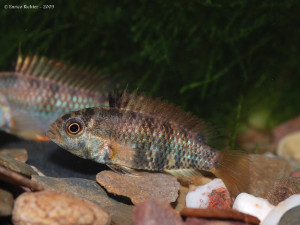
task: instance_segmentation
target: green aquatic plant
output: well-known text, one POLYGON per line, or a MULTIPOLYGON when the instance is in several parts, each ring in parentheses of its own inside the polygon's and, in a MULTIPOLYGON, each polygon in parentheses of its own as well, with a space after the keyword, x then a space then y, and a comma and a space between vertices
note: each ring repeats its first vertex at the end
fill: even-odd
MULTIPOLYGON (((99 68, 103 73, 119 74, 121 87, 127 86, 131 90, 137 88, 148 95, 165 99, 222 128, 225 135, 229 136, 229 143, 232 148, 241 124, 249 126, 249 118, 257 111, 269 111, 268 116, 260 129, 271 129, 279 123, 299 114, 300 110, 299 100, 300 90, 297 84, 299 80, 299 46, 300 32, 298 28, 299 16, 299 1, 289 0, 280 2, 235 0, 230 2, 206 0, 180 1, 163 0, 117 1, 55 1, 53 10, 1 10, 0 19, 0 50, 0 70, 8 70, 20 49, 23 54, 34 53, 82 65, 88 65, 99 68), (243 98, 242 110, 237 118, 241 95, 243 98)), ((1 7, 7 4, 19 4, 19 1, 6 0, 1 2, 1 7)), ((40 6, 51 3, 44 0, 34 3, 40 6)), ((21 4, 33 4, 32 1, 24 0, 21 4)))

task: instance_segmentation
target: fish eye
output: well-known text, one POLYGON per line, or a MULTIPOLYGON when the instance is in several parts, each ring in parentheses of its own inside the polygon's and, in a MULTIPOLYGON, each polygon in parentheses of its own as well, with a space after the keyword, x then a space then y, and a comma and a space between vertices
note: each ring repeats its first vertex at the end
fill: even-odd
POLYGON ((83 121, 81 119, 77 118, 72 118, 67 121, 65 126, 65 130, 69 136, 77 136, 81 134, 84 130, 85 125, 83 121))

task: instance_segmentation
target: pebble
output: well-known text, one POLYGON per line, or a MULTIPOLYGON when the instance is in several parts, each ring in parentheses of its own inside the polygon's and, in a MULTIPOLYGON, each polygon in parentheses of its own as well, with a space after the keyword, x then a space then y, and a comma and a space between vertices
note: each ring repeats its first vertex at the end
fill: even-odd
POLYGON ((44 176, 39 176, 33 175, 32 180, 44 186, 45 189, 54 191, 70 193, 70 194, 84 198, 93 202, 97 204, 104 209, 110 214, 112 218, 112 222, 116 224, 128 225, 132 225, 132 221, 133 205, 124 204, 115 197, 113 198, 108 196, 106 192, 96 181, 92 180, 85 179, 79 178, 56 178, 44 176))
POLYGON ((283 178, 276 181, 271 188, 267 196, 268 201, 274 205, 276 205, 283 201, 289 197, 295 194, 300 194, 300 177, 285 177, 287 178, 283 178))
POLYGON ((222 180, 217 178, 205 185, 200 186, 196 187, 196 189, 189 192, 186 197, 186 206, 189 208, 207 208, 211 207, 216 208, 230 208, 231 206, 231 199, 228 191, 225 185, 222 180))
POLYGON ((300 116, 297 117, 286 122, 274 128, 272 132, 274 144, 277 145, 283 137, 287 135, 295 132, 300 130, 300 116))
POLYGON ((300 225, 300 206, 297 206, 287 211, 281 218, 278 225, 300 225))
POLYGON ((257 217, 261 222, 265 219, 268 214, 275 206, 271 204, 265 199, 257 197, 254 196, 246 193, 242 193, 237 196, 233 205, 233 209, 237 210, 237 211, 245 213, 257 217))
POLYGON ((179 181, 178 183, 177 178, 168 174, 160 173, 138 172, 133 176, 120 174, 109 170, 105 170, 97 174, 96 178, 97 182, 105 188, 109 192, 118 195, 129 197, 134 204, 146 201, 147 200, 156 199, 160 201, 175 202, 178 197, 178 193, 180 186, 179 181))
POLYGON ((293 133, 292 133, 286 136, 282 139, 280 141, 277 148, 277 154, 282 157, 288 160, 298 161, 296 162, 300 165, 300 131, 294 133, 293 133))
POLYGON ((183 225, 184 223, 181 218, 172 208, 167 202, 161 202, 154 200, 149 200, 142 203, 137 204, 134 210, 133 220, 135 225, 183 225))
POLYGON ((0 216, 10 216, 12 211, 14 199, 12 194, 6 190, 0 189, 0 216))
POLYGON ((24 193, 17 198, 14 206, 12 220, 15 225, 43 225, 50 224, 57 225, 61 224, 68 225, 74 224, 97 225, 107 225, 111 223, 110 216, 99 206, 91 202, 69 194, 61 192, 46 191, 24 193))
POLYGON ((296 194, 298 195, 293 195, 291 196, 287 199, 280 203, 272 210, 270 212, 267 216, 262 222, 261 225, 277 225, 279 222, 281 217, 290 209, 300 205, 300 194, 296 194))
POLYGON ((249 171, 249 188, 248 193, 257 197, 266 198, 269 191, 272 186, 276 180, 289 176, 291 169, 287 161, 279 158, 270 157, 263 155, 249 154, 250 159, 249 168, 251 168, 249 171))

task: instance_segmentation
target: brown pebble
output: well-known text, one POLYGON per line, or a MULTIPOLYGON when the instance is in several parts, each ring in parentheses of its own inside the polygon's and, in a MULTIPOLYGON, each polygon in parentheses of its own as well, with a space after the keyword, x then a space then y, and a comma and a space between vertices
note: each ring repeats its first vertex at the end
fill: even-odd
POLYGON ((58 225, 62 224, 67 225, 71 224, 100 225, 107 225, 111 223, 110 216, 99 206, 91 202, 69 194, 61 192, 44 191, 38 192, 24 193, 17 198, 14 206, 12 220, 15 225, 49 225, 47 224, 58 225))
POLYGON ((33 180, 43 185, 45 189, 58 192, 65 192, 91 201, 97 204, 110 214, 112 219, 113 224, 124 225, 132 225, 132 218, 133 210, 134 206, 122 203, 122 202, 108 196, 107 193, 96 181, 79 178, 58 178, 43 176, 39 176, 33 175, 33 180))
POLYGON ((108 192, 119 195, 125 196, 130 198, 134 204, 136 204, 147 200, 154 199, 161 200, 159 201, 175 202, 178 196, 180 185, 176 178, 170 175, 161 173, 137 172, 135 176, 128 175, 124 175, 107 170, 99 173, 96 178, 97 182, 103 186, 108 192))
POLYGON ((259 224, 259 219, 253 216, 239 212, 233 209, 222 209, 214 208, 200 209, 186 208, 181 211, 181 215, 187 217, 192 217, 207 218, 231 220, 241 221, 254 224, 259 224))
POLYGON ((3 155, 8 156, 18 161, 24 162, 25 163, 28 159, 28 154, 26 149, 2 149, 1 151, 0 149, 0 154, 3 155))
POLYGON ((133 221, 134 221, 134 225, 183 225, 184 223, 181 218, 171 207, 167 202, 161 202, 154 200, 149 200, 142 203, 137 204, 134 210, 133 221))
POLYGON ((274 128, 272 132, 274 144, 276 144, 277 145, 281 139, 285 136, 289 134, 300 130, 300 116, 297 117, 286 122, 274 128))
POLYGON ((13 203, 14 202, 13 195, 9 192, 5 190, 1 189, 0 190, 0 216, 10 216, 12 211, 13 203))
POLYGON ((267 199, 271 204, 276 205, 288 198, 292 195, 296 194, 300 194, 300 177, 288 177, 286 178, 280 179, 275 182, 271 188, 267 196, 267 199))

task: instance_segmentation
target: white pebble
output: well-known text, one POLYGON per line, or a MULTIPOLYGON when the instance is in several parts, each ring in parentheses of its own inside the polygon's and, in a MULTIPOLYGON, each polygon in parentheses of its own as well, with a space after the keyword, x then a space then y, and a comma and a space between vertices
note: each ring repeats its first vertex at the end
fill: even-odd
POLYGON ((186 197, 186 207, 189 208, 207 208, 209 203, 209 199, 208 195, 214 190, 222 187, 226 189, 227 190, 226 186, 225 185, 222 180, 217 178, 213 180, 207 184, 200 186, 199 186, 194 190, 189 192, 186 197))
POLYGON ((261 221, 263 221, 268 214, 275 206, 271 204, 265 199, 257 197, 254 196, 246 193, 242 193, 237 196, 233 205, 233 209, 256 217, 261 221))
POLYGON ((290 209, 300 205, 300 194, 296 194, 291 196, 285 200, 279 203, 267 216, 262 222, 261 225, 276 225, 278 224, 280 219, 283 215, 286 212, 290 209))

